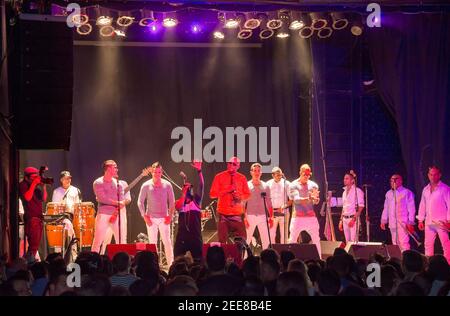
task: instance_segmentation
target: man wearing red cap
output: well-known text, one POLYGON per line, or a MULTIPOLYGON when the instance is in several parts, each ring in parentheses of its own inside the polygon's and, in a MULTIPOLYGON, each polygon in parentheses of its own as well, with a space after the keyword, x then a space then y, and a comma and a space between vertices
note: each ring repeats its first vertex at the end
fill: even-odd
POLYGON ((31 167, 24 168, 24 180, 19 183, 19 194, 24 208, 25 234, 28 240, 29 247, 26 256, 30 260, 34 260, 42 237, 43 225, 43 202, 45 202, 47 198, 47 193, 45 185, 41 180, 38 169, 31 167))
POLYGON ((243 174, 237 172, 240 166, 240 160, 236 157, 232 157, 227 164, 227 170, 216 175, 211 186, 210 195, 211 198, 218 198, 218 203, 217 210, 219 214, 218 233, 219 241, 222 243, 226 243, 228 238, 229 232, 233 232, 236 237, 241 237, 246 239, 246 229, 243 221, 244 207, 244 203, 250 196, 250 192, 246 178, 243 174))

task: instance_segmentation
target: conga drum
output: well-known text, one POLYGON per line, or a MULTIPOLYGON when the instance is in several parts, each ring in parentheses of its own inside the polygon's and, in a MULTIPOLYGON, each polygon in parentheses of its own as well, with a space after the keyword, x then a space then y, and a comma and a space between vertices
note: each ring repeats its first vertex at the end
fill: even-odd
POLYGON ((79 241, 79 247, 88 247, 92 246, 94 236, 95 222, 95 210, 93 202, 82 202, 74 205, 74 217, 73 224, 76 236, 79 241))
MULTIPOLYGON (((46 233, 48 246, 51 248, 63 248, 64 228, 64 224, 46 224, 46 233)), ((67 206, 63 203, 49 202, 46 206, 46 215, 60 215, 64 214, 67 206)))

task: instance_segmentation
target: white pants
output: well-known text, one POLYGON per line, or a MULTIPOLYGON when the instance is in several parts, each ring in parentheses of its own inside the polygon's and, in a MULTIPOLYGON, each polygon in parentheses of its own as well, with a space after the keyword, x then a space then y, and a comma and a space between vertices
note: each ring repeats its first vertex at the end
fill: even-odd
POLYGON ((429 225, 425 225, 425 239, 424 243, 425 249, 425 256, 434 256, 434 247, 436 236, 438 234, 443 249, 443 253, 445 258, 450 265, 450 246, 449 233, 442 229, 431 227, 429 225))
POLYGON ((403 224, 404 228, 399 224, 395 226, 394 227, 395 223, 392 228, 389 224, 389 226, 391 234, 392 242, 393 245, 397 245, 399 246, 401 251, 410 250, 409 236, 407 232, 405 230, 407 225, 403 224))
POLYGON ((285 220, 284 216, 275 216, 273 219, 273 225, 271 229, 270 228, 271 238, 272 243, 276 243, 275 238, 276 240, 276 234, 278 226, 280 227, 280 243, 285 243, 284 236, 285 234, 284 229, 285 224, 285 220))
MULTIPOLYGON (((255 230, 257 226, 258 228, 259 234, 261 239, 262 249, 267 249, 269 245, 269 237, 267 227, 268 229, 268 224, 266 219, 266 215, 247 215, 247 219, 249 226, 246 230, 247 236, 247 244, 250 244, 250 242, 253 236, 255 230)), ((272 239, 272 243, 274 242, 272 239)))
POLYGON ((164 224, 165 218, 157 218, 151 217, 152 225, 150 226, 146 223, 149 241, 152 245, 153 244, 157 245, 158 237, 158 231, 159 229, 161 239, 163 243, 164 247, 164 251, 169 268, 172 264, 173 260, 173 248, 171 239, 170 224, 164 224))
POLYGON ((350 226, 349 228, 349 222, 350 222, 354 219, 352 218, 343 218, 343 228, 346 241, 347 242, 356 242, 358 241, 357 237, 357 233, 358 219, 351 228, 350 226))
POLYGON ((99 253, 100 251, 100 247, 102 244, 106 247, 107 244, 104 244, 107 234, 108 229, 111 229, 113 233, 116 240, 119 240, 118 235, 119 230, 118 225, 118 219, 113 223, 109 222, 111 215, 103 214, 100 213, 96 215, 95 224, 95 230, 92 248, 91 251, 99 253))
POLYGON ((318 221, 314 215, 309 217, 296 217, 292 218, 290 226, 290 235, 287 243, 297 243, 298 237, 301 231, 305 231, 311 236, 312 242, 316 245, 320 259, 321 257, 321 252, 320 235, 319 231, 320 229, 318 221))
MULTIPOLYGON (((121 211, 121 219, 120 217, 121 224, 120 222, 121 229, 120 234, 121 232, 121 239, 120 244, 127 244, 127 214, 126 209, 122 208, 121 211)), ((106 246, 111 243, 112 238, 113 234, 113 231, 111 227, 109 227, 105 235, 103 243, 102 242, 101 253, 99 254, 104 254, 106 250, 106 246)), ((116 239, 115 241, 116 245, 118 243, 116 239)), ((117 219, 117 223, 119 221, 118 217, 117 219)))

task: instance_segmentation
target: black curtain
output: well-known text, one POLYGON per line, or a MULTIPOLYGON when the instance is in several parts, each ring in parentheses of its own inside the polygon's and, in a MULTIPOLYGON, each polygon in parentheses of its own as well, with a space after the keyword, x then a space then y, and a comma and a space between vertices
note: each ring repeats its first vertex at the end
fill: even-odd
MULTIPOLYGON (((186 126, 190 131, 194 142, 194 119, 202 119, 203 131, 210 126, 219 127, 225 136, 226 127, 269 127, 279 127, 279 163, 290 179, 298 175, 299 157, 306 154, 297 152, 305 143, 310 147, 309 136, 298 134, 303 124, 309 124, 309 117, 299 115, 303 83, 310 81, 308 49, 298 50, 298 43, 294 41, 275 45, 223 47, 174 47, 170 44, 160 47, 116 47, 76 46, 74 53, 74 100, 71 147, 69 152, 21 152, 21 166, 46 164, 50 167, 49 174, 58 177, 60 170, 69 169, 73 175, 73 184, 81 189, 85 201, 95 201, 91 183, 102 174, 101 163, 108 158, 118 162, 121 177, 129 182, 137 176, 143 168, 159 160, 171 177, 181 184, 182 180, 178 175, 181 169, 187 174, 188 180, 197 183, 195 173, 188 163, 176 163, 172 161, 171 150, 176 141, 171 139, 171 132, 175 127, 186 126)), ((128 207, 129 241, 133 241, 138 232, 145 231, 145 225, 138 212, 136 202, 141 182, 132 192, 133 203, 128 207)), ((225 163, 205 163, 205 204, 209 202, 208 194, 213 175, 225 169, 225 163)), ((240 171, 249 178, 248 152, 240 171)), ((210 140, 203 140, 204 147, 210 140)), ((224 160, 229 159, 224 151, 224 160)), ((271 179, 270 174, 263 179, 271 179)))
POLYGON ((412 14, 393 13, 384 15, 381 28, 367 28, 372 66, 378 91, 383 101, 394 116, 397 123, 403 157, 406 165, 408 185, 415 190, 418 199, 424 185, 428 181, 426 175, 428 165, 435 164, 441 167, 444 176, 443 180, 450 179, 450 24, 450 15, 446 13, 430 13, 412 14))

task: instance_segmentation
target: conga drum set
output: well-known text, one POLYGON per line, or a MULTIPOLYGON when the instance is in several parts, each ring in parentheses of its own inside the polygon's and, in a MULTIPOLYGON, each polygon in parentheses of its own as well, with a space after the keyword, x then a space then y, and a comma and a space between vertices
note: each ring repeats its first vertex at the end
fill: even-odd
POLYGON ((45 216, 44 217, 46 224, 46 231, 48 247, 52 249, 61 249, 64 255, 65 247, 65 242, 67 238, 67 232, 64 221, 67 219, 72 221, 75 233, 75 236, 78 240, 78 245, 80 250, 84 247, 88 247, 92 246, 94 234, 95 220, 95 210, 93 202, 85 202, 74 204, 73 208, 69 209, 66 203, 59 203, 51 202, 47 204, 45 216))

